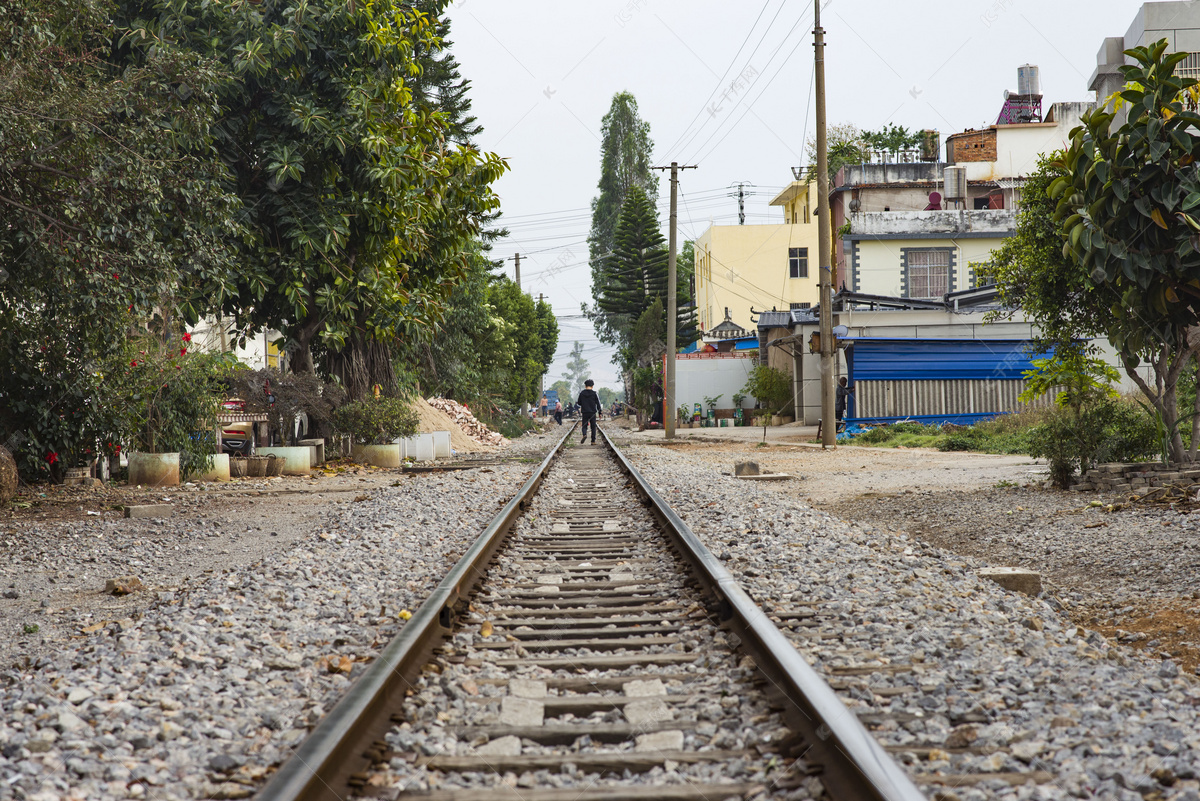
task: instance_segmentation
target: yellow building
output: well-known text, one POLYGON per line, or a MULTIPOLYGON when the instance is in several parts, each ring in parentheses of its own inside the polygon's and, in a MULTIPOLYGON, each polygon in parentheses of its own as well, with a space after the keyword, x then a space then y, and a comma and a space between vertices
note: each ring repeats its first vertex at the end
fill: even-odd
POLYGON ((712 225, 695 242, 695 288, 699 323, 702 330, 707 331, 725 320, 727 308, 733 322, 748 330, 756 330, 750 310, 806 308, 817 304, 819 297, 818 278, 817 224, 811 210, 816 198, 815 185, 794 181, 769 203, 783 208, 785 223, 763 225, 712 225))

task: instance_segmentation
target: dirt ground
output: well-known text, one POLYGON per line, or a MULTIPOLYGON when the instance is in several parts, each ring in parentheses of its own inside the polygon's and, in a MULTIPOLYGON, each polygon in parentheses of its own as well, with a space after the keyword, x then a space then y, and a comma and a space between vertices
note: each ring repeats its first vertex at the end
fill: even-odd
POLYGON ((1063 601, 1074 622, 1120 642, 1178 660, 1184 671, 1193 672, 1200 666, 1200 588, 1195 583, 1193 557, 1200 542, 1200 513, 1193 509, 1139 503, 1113 513, 1104 507, 1123 498, 1044 490, 1045 468, 1027 457, 941 452, 925 449, 889 449, 843 446, 831 451, 796 443, 769 443, 690 441, 668 444, 660 440, 654 444, 713 463, 717 471, 731 473, 734 461, 756 460, 764 471, 790 473, 798 479, 774 486, 839 517, 905 533, 939 547, 997 565, 1026 567, 1042 572, 1044 586, 1063 601))

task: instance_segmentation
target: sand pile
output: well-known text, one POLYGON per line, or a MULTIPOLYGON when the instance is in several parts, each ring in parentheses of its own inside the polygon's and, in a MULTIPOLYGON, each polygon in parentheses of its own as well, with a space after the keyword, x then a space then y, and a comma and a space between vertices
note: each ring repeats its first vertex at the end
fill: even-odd
POLYGON ((450 431, 452 449, 460 453, 481 452, 492 452, 496 450, 495 446, 479 442, 469 437, 459 425, 448 415, 439 409, 435 408, 422 398, 416 398, 412 403, 412 407, 419 417, 419 433, 429 433, 435 431, 450 431))
POLYGON ((468 408, 451 399, 441 398, 430 398, 427 402, 433 407, 443 412, 457 423, 460 428, 470 437, 481 444, 499 447, 503 446, 506 441, 504 436, 491 430, 484 424, 475 418, 468 408))

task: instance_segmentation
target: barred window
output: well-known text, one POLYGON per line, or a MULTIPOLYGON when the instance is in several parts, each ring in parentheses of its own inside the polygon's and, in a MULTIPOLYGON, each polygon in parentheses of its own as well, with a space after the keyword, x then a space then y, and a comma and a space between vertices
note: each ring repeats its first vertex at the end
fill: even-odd
POLYGON ((930 249, 928 250, 912 250, 907 252, 907 275, 908 297, 926 299, 941 298, 950 291, 950 283, 951 249, 930 249))
POLYGON ((790 302, 790 310, 803 309, 807 309, 811 308, 811 303, 807 302, 790 302))

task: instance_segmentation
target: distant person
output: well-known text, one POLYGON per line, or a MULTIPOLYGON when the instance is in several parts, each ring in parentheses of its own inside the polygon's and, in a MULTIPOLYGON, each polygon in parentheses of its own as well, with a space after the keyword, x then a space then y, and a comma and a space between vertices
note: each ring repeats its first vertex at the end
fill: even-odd
POLYGON ((596 437, 596 418, 601 406, 598 395, 593 389, 594 383, 593 379, 586 379, 585 388, 580 392, 577 401, 582 417, 582 433, 581 444, 586 443, 589 425, 591 429, 591 443, 595 445, 596 437))
POLYGON ((563 423, 563 408, 561 400, 556 400, 555 407, 555 411, 554 416, 557 423, 560 427, 563 423))
POLYGON ((839 378, 839 385, 836 390, 836 395, 835 412, 837 423, 837 430, 841 430, 843 417, 846 411, 848 400, 855 390, 852 388, 848 387, 848 381, 846 377, 839 378))
POLYGON ((547 416, 548 410, 548 399, 547 395, 543 392, 540 402, 540 414, 543 418, 547 416))

